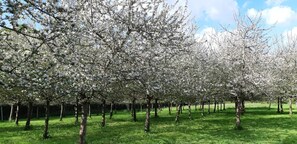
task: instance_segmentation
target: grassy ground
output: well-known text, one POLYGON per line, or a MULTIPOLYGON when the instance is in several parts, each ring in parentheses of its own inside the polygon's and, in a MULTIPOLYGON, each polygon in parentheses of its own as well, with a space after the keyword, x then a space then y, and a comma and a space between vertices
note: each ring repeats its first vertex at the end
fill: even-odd
MULTIPOLYGON (((276 105, 272 105, 272 110, 267 109, 268 104, 252 103, 246 103, 246 112, 242 117, 242 125, 244 129, 239 131, 233 129, 235 120, 233 104, 228 104, 226 111, 208 114, 202 117, 199 111, 193 111, 193 120, 188 120, 188 111, 184 109, 180 123, 174 124, 175 108, 173 115, 169 115, 167 109, 163 109, 159 114, 160 118, 152 118, 151 123, 151 133, 144 133, 144 124, 145 112, 137 112, 138 122, 132 122, 130 114, 124 111, 116 113, 112 120, 107 119, 107 124, 105 128, 100 127, 101 116, 93 116, 88 121, 87 139, 88 143, 104 143, 108 144, 129 143, 138 143, 140 144, 151 143, 232 143, 236 144, 243 143, 296 143, 297 139, 297 115, 289 116, 287 105, 285 105, 285 114, 276 114, 276 105)), ((0 143, 6 144, 13 143, 43 143, 72 144, 77 142, 78 136, 79 126, 74 126, 74 117, 67 117, 61 122, 56 118, 51 118, 49 130, 52 138, 45 140, 42 139, 43 124, 44 122, 41 118, 40 120, 32 119, 33 130, 28 131, 24 131, 22 127, 26 124, 24 120, 20 120, 20 126, 15 126, 13 122, 0 122, 0 143)))

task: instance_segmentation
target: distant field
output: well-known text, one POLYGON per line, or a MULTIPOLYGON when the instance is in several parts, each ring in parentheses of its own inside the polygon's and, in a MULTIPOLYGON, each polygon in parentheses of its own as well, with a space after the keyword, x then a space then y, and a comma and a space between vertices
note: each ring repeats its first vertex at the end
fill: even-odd
MULTIPOLYGON (((272 109, 268 110, 268 103, 246 103, 246 112, 242 117, 242 125, 244 129, 239 131, 233 129, 235 120, 234 113, 234 104, 226 104, 227 110, 214 114, 211 108, 211 114, 206 114, 203 118, 199 111, 192 110, 194 120, 188 120, 188 113, 187 109, 182 112, 180 123, 175 124, 174 120, 175 116, 175 108, 173 108, 173 112, 170 116, 167 109, 163 109, 159 114, 159 118, 152 117, 151 122, 151 133, 145 133, 143 132, 145 112, 137 112, 138 122, 131 122, 131 115, 127 112, 123 111, 116 113, 111 121, 107 116, 107 124, 105 128, 100 127, 101 116, 93 116, 88 120, 87 139, 88 143, 105 143, 109 144, 128 143, 137 143, 141 144, 150 143, 154 144, 158 143, 232 143, 236 144, 243 143, 297 143, 297 115, 289 116, 288 111, 288 105, 284 105, 284 114, 276 114, 276 105, 272 105, 272 109)), ((47 140, 42 139, 43 126, 44 122, 43 119, 33 119, 32 122, 33 129, 29 131, 24 131, 25 120, 21 120, 19 126, 15 126, 13 122, 0 122, 0 144, 21 143, 30 143, 34 144, 43 143, 72 144, 77 142, 78 138, 79 126, 74 125, 74 117, 66 117, 61 123, 57 117, 50 119, 50 123, 49 130, 51 138, 47 140)), ((294 113, 297 111, 294 105, 294 113)))

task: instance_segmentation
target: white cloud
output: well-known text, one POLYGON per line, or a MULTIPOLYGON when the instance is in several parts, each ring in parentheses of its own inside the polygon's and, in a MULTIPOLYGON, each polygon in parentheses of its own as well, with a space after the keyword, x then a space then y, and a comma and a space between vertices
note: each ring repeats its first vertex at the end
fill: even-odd
POLYGON ((263 11, 258 11, 254 9, 253 8, 248 10, 247 15, 251 17, 253 17, 257 16, 261 14, 262 16, 265 20, 267 24, 271 25, 276 23, 277 24, 285 24, 291 22, 297 18, 296 12, 289 7, 285 6, 276 6, 271 8, 262 10, 263 11))
MULTIPOLYGON (((195 16, 196 19, 203 19, 216 21, 223 24, 228 24, 232 22, 233 22, 235 13, 238 13, 238 3, 234 0, 188 0, 188 6, 193 16, 195 16)), ((165 0, 169 3, 174 3, 174 0, 165 0)))
POLYGON ((264 2, 268 5, 278 5, 282 4, 285 0, 267 0, 264 2))

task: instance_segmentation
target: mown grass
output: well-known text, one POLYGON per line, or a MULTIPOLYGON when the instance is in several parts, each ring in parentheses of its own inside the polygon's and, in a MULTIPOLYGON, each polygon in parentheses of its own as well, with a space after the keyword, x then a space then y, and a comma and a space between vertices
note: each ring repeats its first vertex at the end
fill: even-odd
MULTIPOLYGON (((276 113, 276 105, 272 105, 272 110, 267 110, 268 103, 246 103, 246 112, 242 117, 242 122, 243 130, 233 130, 235 121, 234 112, 234 104, 228 104, 226 111, 214 113, 208 114, 202 117, 200 111, 196 111, 192 110, 193 114, 193 120, 188 119, 188 113, 187 109, 183 111, 178 124, 174 123, 175 113, 175 108, 173 108, 173 114, 169 116, 167 108, 159 112, 159 119, 152 116, 151 123, 151 133, 144 133, 144 124, 145 112, 137 112, 138 122, 132 122, 130 113, 123 111, 116 113, 111 121, 107 117, 107 125, 103 128, 100 127, 101 116, 93 116, 88 120, 87 139, 88 143, 92 144, 103 143, 107 144, 130 143, 146 144, 165 143, 232 143, 236 144, 243 143, 297 143, 297 115, 289 116, 288 111, 288 106, 284 104, 285 112, 281 114, 276 113)), ((45 140, 42 139, 43 125, 44 123, 43 119, 32 119, 33 130, 24 131, 25 120, 21 120, 19 126, 15 126, 13 122, 0 122, 0 143, 6 144, 15 143, 32 143, 36 144, 41 143, 45 143, 70 144, 77 143, 78 139, 79 126, 74 124, 74 117, 66 117, 61 123, 57 117, 50 118, 50 124, 49 131, 52 138, 45 140)))

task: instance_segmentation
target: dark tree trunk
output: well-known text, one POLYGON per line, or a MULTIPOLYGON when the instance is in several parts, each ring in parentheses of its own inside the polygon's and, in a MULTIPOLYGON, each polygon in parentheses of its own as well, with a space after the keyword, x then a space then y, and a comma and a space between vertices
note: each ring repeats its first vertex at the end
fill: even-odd
POLYGON ((5 120, 4 119, 3 112, 3 107, 2 104, 0 109, 2 110, 0 110, 1 116, 1 121, 5 120))
POLYGON ((19 112, 20 102, 17 102, 16 110, 15 115, 15 124, 18 125, 19 119, 19 112))
POLYGON ((136 116, 136 105, 135 107, 136 98, 133 98, 132 103, 132 113, 133 121, 136 122, 137 121, 136 116))
POLYGON ((36 109, 36 118, 39 119, 39 106, 37 104, 36 109))
POLYGON ((146 118, 145 122, 145 126, 144 130, 145 132, 149 132, 150 130, 150 112, 151 106, 150 108, 151 104, 151 101, 152 97, 147 94, 146 98, 147 104, 146 118))
POLYGON ((208 100, 208 114, 210 114, 210 100, 208 100))
POLYGON ((239 130, 242 129, 241 124, 241 119, 242 105, 241 99, 238 97, 237 98, 236 104, 237 102, 236 107, 236 122, 235 129, 239 130))
POLYGON ((171 112, 172 102, 169 102, 168 106, 169 114, 170 116, 171 114, 171 112))
POLYGON ((214 100, 214 109, 213 111, 215 114, 216 110, 216 106, 217 102, 215 98, 214 100))
POLYGON ((278 105, 277 109, 277 113, 280 113, 280 98, 278 96, 277 101, 278 105))
POLYGON ((245 101, 243 100, 241 100, 242 104, 242 114, 244 114, 245 110, 245 101))
POLYGON ((27 117, 26 124, 24 129, 27 130, 31 129, 30 121, 31 121, 32 112, 32 108, 33 102, 28 102, 27 115, 27 117))
POLYGON ((46 100, 45 111, 45 123, 44 128, 43 139, 45 139, 49 138, 48 130, 49 122, 49 115, 50 111, 49 113, 50 105, 50 101, 48 100, 46 100))
POLYGON ((112 119, 113 113, 113 108, 114 102, 113 100, 110 104, 110 119, 112 119))
POLYGON ((90 119, 92 117, 91 108, 91 104, 89 102, 88 109, 88 113, 90 119))
POLYGON ((195 102, 195 111, 197 111, 197 102, 195 102))
POLYGON ((192 119, 191 106, 191 103, 188 103, 188 106, 189 116, 188 116, 191 121, 192 119))
POLYGON ((223 102, 223 110, 226 110, 225 103, 224 99, 223 102))
POLYGON ((79 137, 79 143, 82 144, 86 144, 86 137, 87 123, 89 103, 87 100, 85 93, 81 93, 80 95, 81 101, 81 113, 82 111, 81 120, 80 126, 79 137))
POLYGON ((9 121, 11 122, 13 119, 14 105, 15 104, 11 104, 10 106, 10 110, 9 121))
POLYGON ((180 114, 184 113, 183 112, 183 105, 184 105, 182 101, 181 103, 180 106, 181 104, 180 110, 180 114))
POLYGON ((219 111, 220 113, 219 105, 220 107, 220 101, 218 99, 217 104, 217 109, 216 107, 218 113, 219 111))
POLYGON ((270 97, 269 99, 269 106, 268 108, 270 111, 271 107, 271 103, 272 99, 270 97))
POLYGON ((79 100, 77 96, 76 95, 76 100, 74 108, 75 112, 75 124, 76 126, 79 122, 78 121, 78 114, 79 100))
POLYGON ((292 115, 292 96, 290 96, 289 101, 289 114, 292 115))
POLYGON ((143 110, 143 103, 141 101, 140 106, 140 112, 144 111, 143 110))
POLYGON ((105 107, 106 103, 106 100, 104 99, 102 99, 102 114, 101 127, 105 127, 106 124, 105 111, 106 113, 105 109, 106 105, 105 107))
POLYGON ((158 99, 155 99, 154 109, 155 109, 154 117, 157 118, 158 116, 158 99))
POLYGON ((179 118, 182 110, 182 102, 180 102, 179 106, 178 104, 178 109, 176 115, 175 122, 178 123, 179 122, 179 118))
POLYGON ((60 105, 60 121, 62 121, 64 116, 64 103, 63 101, 60 105))
POLYGON ((280 112, 283 113, 283 97, 280 97, 280 112))
POLYGON ((202 111, 201 115, 204 116, 204 101, 201 102, 201 107, 202 111))

